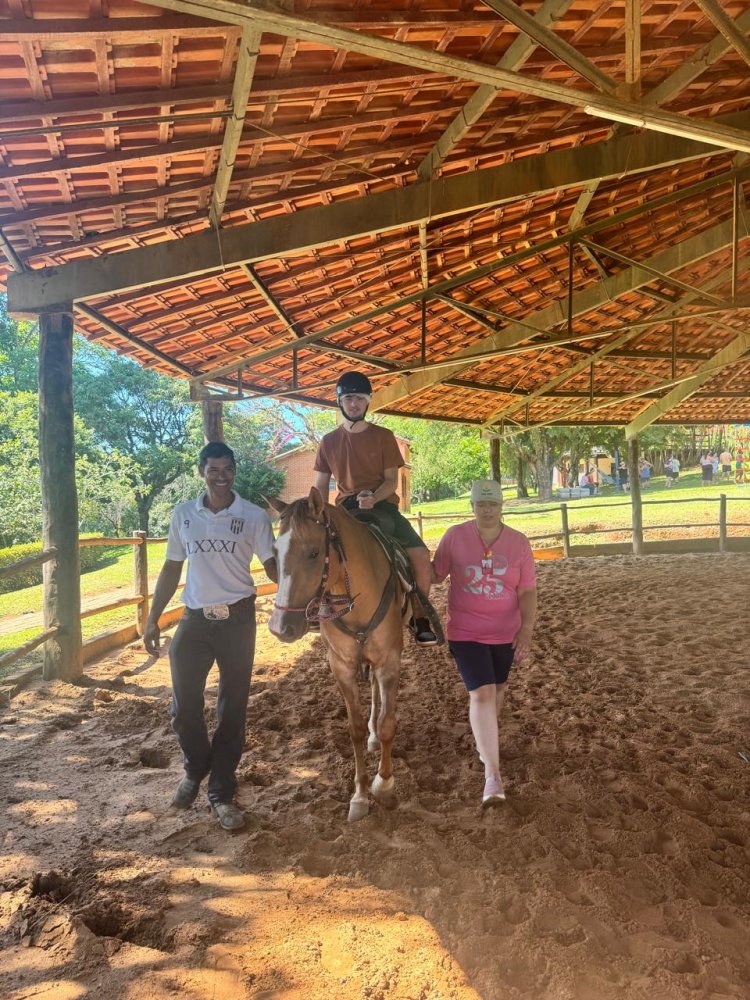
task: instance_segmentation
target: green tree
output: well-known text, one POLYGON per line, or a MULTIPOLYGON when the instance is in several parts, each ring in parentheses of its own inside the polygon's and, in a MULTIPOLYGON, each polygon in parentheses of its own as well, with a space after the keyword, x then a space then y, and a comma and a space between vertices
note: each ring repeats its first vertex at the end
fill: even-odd
POLYGON ((92 431, 98 444, 110 453, 117 452, 129 460, 123 471, 136 503, 139 529, 149 532, 150 511, 157 496, 193 464, 202 442, 200 430, 200 411, 190 403, 185 383, 143 368, 133 361, 88 343, 76 351, 74 373, 75 407, 92 431))
MULTIPOLYGON (((0 547, 37 540, 42 536, 42 502, 39 469, 38 414, 38 398, 36 393, 24 392, 13 394, 0 392, 0 547)), ((77 416, 74 424, 76 445, 76 479, 79 507, 79 524, 82 531, 102 531, 118 527, 114 511, 132 506, 132 498, 127 485, 127 460, 115 452, 106 454, 96 446, 93 434, 77 416)))
POLYGON ((482 440, 477 428, 438 421, 429 421, 420 419, 387 417, 382 419, 383 424, 411 442, 412 493, 419 498, 429 494, 431 499, 458 495, 466 490, 472 481, 489 476, 489 444, 482 440))
POLYGON ((0 295, 0 392, 6 392, 15 395, 21 392, 33 392, 37 390, 38 380, 37 372, 38 362, 38 328, 36 323, 24 322, 17 322, 8 315, 6 298, 0 295))

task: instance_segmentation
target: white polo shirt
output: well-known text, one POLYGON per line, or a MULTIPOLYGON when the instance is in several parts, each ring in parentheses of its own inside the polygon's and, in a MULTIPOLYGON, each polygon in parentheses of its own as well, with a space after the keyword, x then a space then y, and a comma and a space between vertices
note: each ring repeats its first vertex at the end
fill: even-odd
POLYGON ((234 500, 229 507, 215 513, 203 504, 204 494, 193 500, 178 504, 174 509, 169 530, 166 556, 168 560, 188 562, 186 581, 181 601, 189 608, 198 608, 218 604, 232 604, 254 594, 256 590, 250 571, 250 564, 255 553, 263 563, 272 557, 273 535, 270 520, 263 510, 234 493, 234 500))

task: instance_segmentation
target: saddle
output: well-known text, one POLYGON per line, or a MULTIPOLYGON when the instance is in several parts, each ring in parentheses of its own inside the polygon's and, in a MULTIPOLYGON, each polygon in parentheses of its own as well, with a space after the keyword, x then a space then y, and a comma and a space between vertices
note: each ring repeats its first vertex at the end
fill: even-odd
POLYGON ((402 615, 406 614, 409 605, 411 605, 413 620, 424 615, 428 618, 432 629, 438 639, 438 645, 444 644, 445 640, 443 629, 438 614, 427 596, 418 588, 407 552, 399 542, 384 532, 375 521, 364 522, 371 533, 380 545, 394 570, 403 592, 402 615))

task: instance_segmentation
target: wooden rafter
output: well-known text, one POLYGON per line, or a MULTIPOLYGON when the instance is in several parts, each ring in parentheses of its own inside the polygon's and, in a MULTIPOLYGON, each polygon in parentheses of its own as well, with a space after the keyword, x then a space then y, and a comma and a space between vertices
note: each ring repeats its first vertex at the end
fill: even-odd
POLYGON ((375 233, 518 199, 536 193, 581 184, 595 178, 621 175, 625 169, 632 173, 704 154, 710 149, 689 141, 647 134, 615 140, 605 145, 598 144, 523 159, 490 170, 443 179, 438 183, 426 183, 322 207, 303 210, 292 215, 223 230, 220 247, 214 234, 200 232, 177 241, 128 251, 111 258, 77 261, 60 266, 50 275, 40 272, 10 277, 8 288, 11 310, 20 313, 51 309, 57 302, 91 298, 235 265, 318 247, 366 233, 375 233))

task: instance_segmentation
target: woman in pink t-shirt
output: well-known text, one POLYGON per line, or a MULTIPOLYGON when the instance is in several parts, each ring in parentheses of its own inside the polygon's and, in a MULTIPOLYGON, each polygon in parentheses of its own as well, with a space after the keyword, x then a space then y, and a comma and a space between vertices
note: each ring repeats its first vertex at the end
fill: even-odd
POLYGON ((498 716, 502 707, 507 679, 513 662, 521 662, 528 656, 536 615, 536 578, 530 543, 524 535, 502 523, 502 489, 495 480, 479 480, 472 485, 471 498, 474 520, 448 529, 438 546, 433 562, 435 581, 439 583, 450 575, 447 630, 449 646, 469 694, 469 718, 477 749, 485 767, 485 782, 482 805, 493 805, 505 799, 499 768, 498 716))

